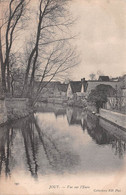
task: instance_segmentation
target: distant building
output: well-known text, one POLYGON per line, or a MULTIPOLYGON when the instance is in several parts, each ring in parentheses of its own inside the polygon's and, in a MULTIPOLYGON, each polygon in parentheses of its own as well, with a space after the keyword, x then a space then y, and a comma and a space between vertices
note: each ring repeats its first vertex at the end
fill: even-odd
POLYGON ((98 82, 99 81, 110 81, 109 76, 99 76, 98 82))
POLYGON ((59 83, 55 85, 54 90, 54 96, 57 97, 57 96, 60 97, 58 96, 63 97, 67 95, 67 92, 68 84, 63 84, 59 83))

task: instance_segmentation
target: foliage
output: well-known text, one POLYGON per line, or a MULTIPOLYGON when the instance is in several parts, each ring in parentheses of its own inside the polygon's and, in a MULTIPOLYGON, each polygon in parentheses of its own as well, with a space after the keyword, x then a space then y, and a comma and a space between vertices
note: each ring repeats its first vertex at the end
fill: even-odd
POLYGON ((108 85, 105 85, 101 84, 99 85, 93 90, 91 92, 88 97, 88 101, 96 104, 96 106, 99 110, 99 108, 104 106, 102 105, 107 102, 107 97, 113 96, 116 95, 116 91, 112 86, 108 85))
POLYGON ((95 80, 96 79, 96 75, 94 73, 90 73, 92 74, 89 74, 89 76, 91 80, 95 80))

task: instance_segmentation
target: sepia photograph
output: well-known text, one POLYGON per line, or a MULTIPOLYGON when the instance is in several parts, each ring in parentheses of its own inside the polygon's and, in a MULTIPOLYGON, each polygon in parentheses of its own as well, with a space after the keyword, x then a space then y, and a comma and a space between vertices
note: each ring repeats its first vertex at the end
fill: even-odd
POLYGON ((0 0, 0 195, 126 195, 126 0, 0 0))

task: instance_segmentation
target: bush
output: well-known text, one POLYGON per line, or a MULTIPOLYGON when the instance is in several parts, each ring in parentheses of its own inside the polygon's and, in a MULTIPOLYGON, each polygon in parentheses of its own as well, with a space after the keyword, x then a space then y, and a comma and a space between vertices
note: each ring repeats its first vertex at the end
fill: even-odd
POLYGON ((109 85, 105 85, 101 84, 102 85, 98 85, 94 90, 92 90, 88 97, 88 101, 94 103, 95 103, 96 107, 97 107, 97 111, 99 111, 99 108, 103 108, 103 106, 107 101, 107 97, 114 96, 116 95, 116 91, 113 87, 109 85))

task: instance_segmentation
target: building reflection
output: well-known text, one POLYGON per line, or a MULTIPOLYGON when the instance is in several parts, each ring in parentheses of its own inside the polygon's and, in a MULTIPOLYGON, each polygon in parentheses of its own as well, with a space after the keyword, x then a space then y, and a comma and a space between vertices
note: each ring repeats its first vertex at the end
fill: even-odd
POLYGON ((76 107, 72 108, 74 107, 68 107, 67 109, 66 107, 66 112, 67 120, 70 126, 71 125, 77 125, 81 126, 83 130, 85 130, 87 125, 86 124, 86 120, 87 116, 86 111, 85 113, 82 109, 74 108, 76 107))

